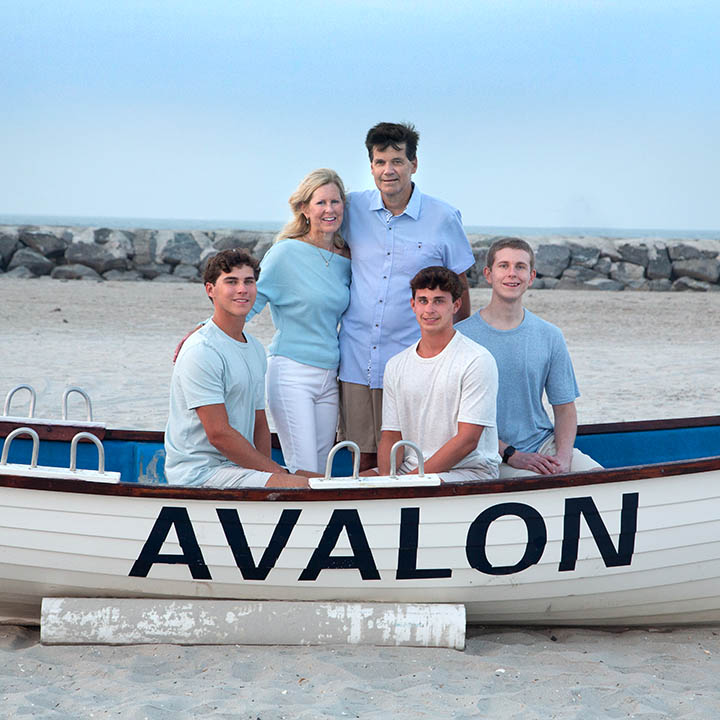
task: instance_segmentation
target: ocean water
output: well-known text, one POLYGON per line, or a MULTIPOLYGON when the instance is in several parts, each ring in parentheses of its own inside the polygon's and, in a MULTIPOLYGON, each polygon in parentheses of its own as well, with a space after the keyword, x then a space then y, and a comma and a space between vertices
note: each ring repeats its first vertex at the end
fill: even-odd
MULTIPOLYGON (((283 221, 185 219, 173 218, 148 218, 72 216, 0 214, 0 225, 49 225, 91 227, 104 227, 114 229, 133 229, 138 228, 164 230, 218 230, 227 229, 278 232, 283 225, 283 221)), ((470 234, 480 234, 522 236, 542 236, 555 235, 571 237, 598 236, 621 238, 703 239, 720 239, 720 230, 636 228, 580 227, 546 227, 492 226, 465 225, 465 231, 470 234)))

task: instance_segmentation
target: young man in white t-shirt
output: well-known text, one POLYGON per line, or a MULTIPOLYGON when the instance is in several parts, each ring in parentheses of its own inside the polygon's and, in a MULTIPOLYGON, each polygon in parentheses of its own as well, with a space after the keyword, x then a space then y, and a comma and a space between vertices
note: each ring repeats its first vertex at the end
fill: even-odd
POLYGON ((205 290, 214 307, 213 317, 184 343, 172 374, 169 418, 165 434, 166 460, 166 476, 170 484, 229 488, 238 487, 308 487, 307 479, 287 472, 271 459, 270 434, 264 409, 266 358, 263 346, 244 330, 245 321, 256 299, 259 262, 245 250, 224 250, 209 260, 204 274, 205 290))
MULTIPOLYGON (((421 340, 390 359, 385 368, 381 439, 378 450, 378 475, 389 475, 390 451, 394 443, 401 439, 413 441, 423 452, 425 473, 439 474, 443 481, 491 480, 498 477, 499 454, 496 427, 497 368, 491 353, 454 330, 453 317, 460 307, 463 286, 457 274, 444 267, 434 266, 420 270, 411 281, 412 296, 411 304, 421 331, 421 340)), ((418 470, 414 452, 405 448, 399 474, 416 474, 418 470)))

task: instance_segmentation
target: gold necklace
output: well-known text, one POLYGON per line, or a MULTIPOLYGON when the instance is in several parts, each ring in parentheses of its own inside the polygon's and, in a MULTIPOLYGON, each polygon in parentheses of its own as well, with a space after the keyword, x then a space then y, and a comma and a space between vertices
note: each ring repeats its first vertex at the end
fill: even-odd
POLYGON ((334 257, 335 253, 329 248, 325 249, 326 252, 330 253, 330 257, 329 259, 324 256, 320 247, 313 242, 308 234, 306 234, 307 242, 313 246, 318 252, 324 263, 327 268, 332 261, 334 257))

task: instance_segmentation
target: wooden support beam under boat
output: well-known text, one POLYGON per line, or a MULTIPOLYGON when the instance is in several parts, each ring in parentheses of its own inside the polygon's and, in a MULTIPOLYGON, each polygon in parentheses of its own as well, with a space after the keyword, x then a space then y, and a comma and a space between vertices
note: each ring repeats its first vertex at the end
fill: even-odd
POLYGON ((165 643, 187 645, 205 644, 280 645, 357 645, 465 648, 466 608, 461 604, 372 603, 215 600, 74 598, 44 598, 42 602, 41 625, 41 642, 48 644, 97 644, 112 645, 165 643))

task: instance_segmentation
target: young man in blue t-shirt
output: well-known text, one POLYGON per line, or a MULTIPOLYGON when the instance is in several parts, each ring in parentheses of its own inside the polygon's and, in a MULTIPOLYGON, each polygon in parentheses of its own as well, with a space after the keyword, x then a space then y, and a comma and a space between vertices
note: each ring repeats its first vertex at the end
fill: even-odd
POLYGON ((229 488, 240 487, 308 487, 306 477, 289 474, 271 459, 270 434, 265 414, 265 350, 257 340, 244 331, 245 321, 255 302, 260 263, 244 250, 225 250, 210 259, 204 272, 205 290, 214 307, 212 319, 188 338, 178 356, 172 375, 169 416, 165 436, 167 480, 170 484, 229 488))
POLYGON ((483 274, 493 290, 488 305, 455 326, 457 330, 488 349, 497 361, 499 378, 497 424, 501 457, 500 477, 534 474, 556 474, 593 469, 601 466, 574 447, 577 427, 577 414, 574 402, 579 393, 570 357, 561 330, 523 307, 522 298, 536 276, 533 250, 527 242, 517 238, 502 238, 491 245, 483 274), (543 406, 544 391, 553 410, 554 423, 543 406))

